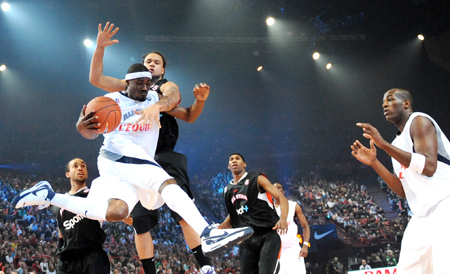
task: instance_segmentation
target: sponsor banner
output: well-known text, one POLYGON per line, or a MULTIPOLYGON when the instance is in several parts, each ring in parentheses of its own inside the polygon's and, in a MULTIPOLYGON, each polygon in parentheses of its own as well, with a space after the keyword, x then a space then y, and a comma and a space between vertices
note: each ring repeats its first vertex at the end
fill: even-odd
POLYGON ((397 272, 397 268, 395 267, 387 267, 383 268, 378 268, 367 270, 348 271, 348 273, 355 274, 396 274, 397 272))
POLYGON ((326 245, 334 242, 337 241, 337 236, 336 225, 334 224, 329 224, 325 225, 314 225, 310 226, 310 242, 311 246, 309 250, 309 252, 314 252, 318 251, 319 246, 326 245))

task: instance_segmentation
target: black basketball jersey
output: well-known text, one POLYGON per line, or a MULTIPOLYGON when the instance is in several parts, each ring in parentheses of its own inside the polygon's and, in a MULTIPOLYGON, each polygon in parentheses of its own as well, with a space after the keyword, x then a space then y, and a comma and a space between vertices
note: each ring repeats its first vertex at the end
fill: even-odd
MULTIPOLYGON (((156 153, 166 150, 174 150, 176 144, 178 139, 179 131, 178 125, 176 119, 170 115, 164 112, 162 112, 160 116, 161 129, 160 130, 157 147, 156 149, 156 153)), ((161 79, 156 82, 151 89, 162 95, 160 88, 160 86, 169 81, 165 79, 161 79)))
POLYGON ((276 212, 274 205, 272 196, 268 193, 259 191, 257 180, 258 176, 265 175, 258 173, 246 173, 237 184, 230 183, 224 190, 225 203, 230 217, 232 227, 239 227, 248 226, 252 227, 255 231, 262 230, 272 229, 278 221, 279 217, 276 212))
MULTIPOLYGON (((86 251, 95 250, 103 250, 103 244, 106 238, 106 236, 99 221, 86 218, 55 206, 51 206, 50 209, 57 220, 59 229, 63 237, 64 245, 57 251, 57 255, 61 255, 63 257, 75 257, 83 255, 86 251)), ((86 187, 79 190, 74 196, 83 197, 87 197, 90 190, 86 187)))

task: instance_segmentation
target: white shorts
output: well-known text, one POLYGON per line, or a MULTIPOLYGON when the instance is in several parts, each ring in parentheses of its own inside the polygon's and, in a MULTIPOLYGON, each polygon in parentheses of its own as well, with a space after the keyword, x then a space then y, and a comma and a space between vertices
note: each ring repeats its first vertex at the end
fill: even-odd
POLYGON ((113 198, 122 200, 128 204, 129 214, 140 199, 142 205, 148 209, 154 209, 158 208, 164 204, 164 202, 158 191, 161 185, 167 180, 173 178, 160 167, 156 164, 135 164, 116 162, 100 156, 97 159, 100 176, 93 181, 90 190, 89 197, 98 201, 103 201, 107 202, 113 198))
POLYGON ((300 251, 301 250, 300 245, 296 244, 289 247, 283 247, 281 252, 280 265, 280 269, 279 274, 306 274, 306 269, 304 259, 303 257, 299 257, 300 251))
POLYGON ((450 212, 450 198, 446 198, 430 209, 427 215, 422 217, 412 217, 408 224, 403 237, 401 247, 399 262, 397 266, 397 274, 412 273, 435 273, 437 274, 450 273, 450 268, 448 264, 448 258, 450 242, 450 237, 448 237, 448 212, 450 212))

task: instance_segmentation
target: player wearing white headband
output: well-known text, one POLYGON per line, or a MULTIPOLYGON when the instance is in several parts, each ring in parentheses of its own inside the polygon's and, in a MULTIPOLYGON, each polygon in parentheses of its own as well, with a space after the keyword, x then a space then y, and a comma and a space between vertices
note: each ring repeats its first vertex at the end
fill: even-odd
POLYGON ((447 259, 450 237, 447 237, 448 227, 447 215, 450 209, 450 142, 437 124, 429 115, 419 112, 413 112, 413 101, 410 93, 405 90, 396 88, 388 91, 384 94, 382 107, 387 121, 394 123, 400 131, 392 144, 384 140, 376 128, 367 123, 356 123, 364 132, 363 137, 370 139, 370 148, 365 147, 357 139, 352 146, 352 155, 361 162, 372 167, 388 185, 391 189, 401 197, 406 197, 413 214, 412 218, 409 222, 403 236, 397 273, 449 273, 447 259), (394 174, 389 171, 377 158, 375 145, 391 156, 394 170, 394 174))
MULTIPOLYGON (((225 231, 209 226, 187 194, 177 185, 176 181, 157 164, 154 157, 159 131, 155 120, 150 128, 147 124, 138 123, 141 119, 139 113, 144 109, 159 102, 159 97, 157 92, 150 90, 150 76, 147 68, 141 64, 133 64, 128 71, 127 89, 122 92, 109 93, 105 95, 114 99, 120 106, 122 113, 122 122, 112 133, 104 134, 105 138, 98 157, 98 167, 100 176, 93 181, 90 193, 87 198, 83 198, 54 193, 49 183, 43 181, 18 195, 13 201, 13 205, 17 208, 33 205, 46 206, 51 204, 94 220, 120 221, 126 218, 139 200, 146 209, 155 209, 166 203, 168 207, 181 215, 198 234, 202 236, 202 250, 206 255, 213 256, 249 237, 253 234, 253 229, 246 227, 225 231)), ((99 124, 93 122, 95 115, 93 111, 84 115, 85 105, 80 115, 77 125, 78 132, 88 139, 94 139, 99 136, 98 129, 99 124)))
MULTIPOLYGON (((187 156, 175 151, 179 132, 177 120, 193 123, 201 114, 210 89, 208 85, 202 83, 195 86, 193 91, 195 100, 191 107, 185 108, 178 105, 181 99, 178 87, 174 82, 165 79, 167 61, 161 52, 151 52, 144 55, 142 62, 152 74, 152 89, 160 94, 160 100, 157 105, 153 105, 141 112, 144 120, 150 122, 154 119, 161 125, 155 159, 166 172, 174 178, 179 186, 193 199, 194 197, 190 189, 190 182, 187 169, 187 156)), ((155 274, 154 251, 153 241, 149 230, 159 224, 159 215, 158 211, 148 211, 139 202, 125 221, 128 224, 132 224, 136 232, 135 241, 138 254, 146 274, 155 274)), ((92 58, 89 78, 91 83, 95 86, 111 92, 123 90, 126 85, 125 80, 103 75, 103 55, 106 47, 119 42, 111 39, 119 30, 108 22, 103 29, 100 23, 98 30, 97 45, 92 58)), ((171 210, 171 216, 181 227, 188 245, 201 268, 203 274, 214 274, 210 259, 202 253, 200 237, 180 215, 171 210)))

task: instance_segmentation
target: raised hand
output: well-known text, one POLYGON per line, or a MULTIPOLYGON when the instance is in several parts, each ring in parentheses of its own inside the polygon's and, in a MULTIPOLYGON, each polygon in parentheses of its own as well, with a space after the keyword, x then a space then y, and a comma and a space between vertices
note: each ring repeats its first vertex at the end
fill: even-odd
POLYGON ((117 39, 113 40, 110 39, 118 32, 119 28, 117 26, 113 31, 114 25, 109 23, 111 22, 107 22, 103 30, 101 22, 98 27, 97 46, 98 47, 104 48, 119 42, 117 39))

